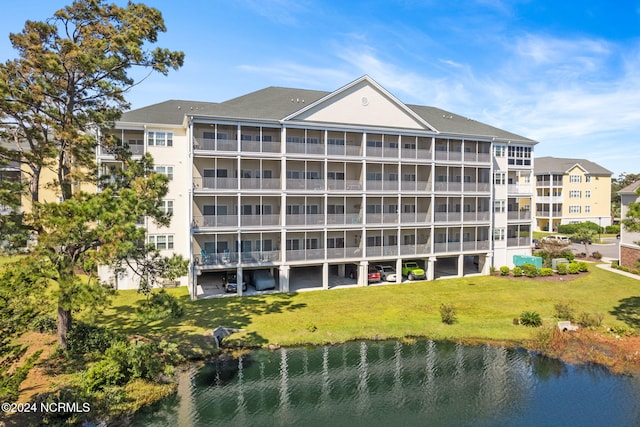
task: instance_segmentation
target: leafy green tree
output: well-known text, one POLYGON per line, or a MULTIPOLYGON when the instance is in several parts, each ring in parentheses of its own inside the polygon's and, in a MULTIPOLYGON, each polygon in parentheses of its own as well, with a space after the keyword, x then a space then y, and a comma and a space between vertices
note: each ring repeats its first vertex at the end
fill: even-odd
POLYGON ((587 226, 581 226, 576 228, 571 236, 571 240, 582 242, 585 246, 585 254, 589 254, 588 247, 589 243, 593 241, 596 237, 598 233, 591 227, 587 226))
POLYGON ((97 265, 108 265, 117 270, 128 267, 142 278, 141 285, 147 293, 160 278, 183 276, 187 271, 187 261, 175 254, 170 258, 162 257, 154 247, 146 244, 146 229, 137 225, 137 221, 142 215, 149 218, 161 226, 170 224, 170 216, 162 210, 162 201, 168 190, 168 178, 154 172, 151 155, 145 155, 139 160, 132 160, 127 156, 121 158, 124 167, 112 170, 112 182, 104 180, 98 193, 79 193, 59 203, 37 203, 30 220, 41 231, 30 257, 49 260, 53 277, 59 285, 57 290, 58 336, 61 347, 67 348, 66 336, 72 324, 72 311, 84 308, 96 309, 107 303, 110 291, 108 286, 98 281, 95 273, 97 265))
MULTIPOLYGON (((124 94, 139 82, 128 74, 130 68, 139 67, 164 74, 183 65, 184 53, 157 47, 151 50, 148 45, 156 43, 158 34, 166 30, 161 14, 157 9, 130 2, 124 8, 98 0, 78 0, 71 5, 59 10, 46 22, 27 21, 21 33, 10 35, 12 45, 19 52, 19 57, 0 65, 0 137, 10 145, 0 148, 0 158, 18 161, 25 166, 31 197, 34 202, 40 201, 39 194, 41 174, 46 167, 55 172, 57 179, 51 185, 64 200, 71 198, 73 181, 89 182, 95 178, 95 129, 109 127, 129 105, 124 94)), ((104 140, 107 145, 114 141, 104 140)))
POLYGON ((612 213, 614 217, 620 216, 621 197, 618 195, 618 191, 627 186, 639 180, 640 180, 640 174, 637 174, 622 172, 618 178, 612 178, 611 187, 611 195, 612 213))

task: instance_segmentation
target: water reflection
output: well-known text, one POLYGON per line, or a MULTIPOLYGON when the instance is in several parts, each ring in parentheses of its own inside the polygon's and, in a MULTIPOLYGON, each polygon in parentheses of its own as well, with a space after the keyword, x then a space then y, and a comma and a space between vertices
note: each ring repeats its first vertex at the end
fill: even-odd
POLYGON ((398 342, 361 342, 335 346, 283 349, 274 352, 258 351, 237 360, 216 361, 204 367, 181 386, 178 397, 170 399, 131 420, 133 425, 184 426, 237 425, 335 425, 412 425, 465 426, 602 425, 631 426, 640 425, 640 388, 633 378, 610 375, 606 370, 593 366, 578 368, 524 351, 490 346, 465 346, 453 343, 436 343, 432 341, 420 341, 411 345, 398 342))

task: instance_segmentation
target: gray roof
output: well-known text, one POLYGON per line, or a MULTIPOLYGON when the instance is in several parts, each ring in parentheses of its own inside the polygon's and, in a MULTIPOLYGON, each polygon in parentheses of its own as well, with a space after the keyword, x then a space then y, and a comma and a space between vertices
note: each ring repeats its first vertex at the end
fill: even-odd
POLYGON ((618 193, 620 195, 626 194, 627 195, 635 195, 637 191, 640 187, 640 181, 637 181, 619 190, 618 193))
POLYGON ((591 161, 585 159, 565 158, 557 158, 548 156, 546 157, 536 157, 534 163, 534 174, 538 175, 555 173, 556 174, 564 174, 577 165, 584 169, 587 174, 604 176, 611 176, 613 173, 607 169, 591 161))
MULTIPOLYGON (((251 119, 263 121, 280 121, 313 103, 331 94, 332 92, 276 87, 270 87, 219 103, 202 102, 182 100, 170 100, 127 112, 122 115, 120 122, 135 123, 152 123, 174 125, 181 125, 186 115, 205 117, 209 116, 217 118, 242 119, 251 119)), ((507 140, 515 140, 533 143, 537 143, 531 139, 434 107, 411 105, 406 106, 439 132, 464 135, 484 136, 507 140)))

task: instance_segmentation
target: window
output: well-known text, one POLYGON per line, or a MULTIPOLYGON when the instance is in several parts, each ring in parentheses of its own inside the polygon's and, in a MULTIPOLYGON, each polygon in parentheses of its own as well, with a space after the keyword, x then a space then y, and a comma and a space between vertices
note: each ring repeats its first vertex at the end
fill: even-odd
POLYGON ((287 170, 286 175, 287 179, 301 179, 301 172, 299 171, 291 170, 287 170))
POLYGON ((505 238, 505 229, 503 228, 495 228, 494 231, 494 240, 497 241, 503 241, 505 238))
POLYGON ((291 136, 287 136, 286 138, 286 142, 291 143, 300 143, 300 137, 291 136))
POLYGON ((382 141, 374 140, 367 140, 366 142, 366 146, 369 147, 382 147, 382 141))
POLYGON ((580 183, 582 182, 581 178, 583 178, 579 175, 570 175, 570 182, 573 183, 580 183))
POLYGON ((309 137, 311 138, 306 138, 306 143, 309 144, 319 144, 319 138, 315 137, 309 137))
POLYGON ((382 205, 376 204, 368 204, 366 208, 366 212, 369 214, 378 214, 382 213, 382 205))
POLYGON ((494 184, 497 185, 505 185, 506 183, 506 176, 505 172, 496 172, 494 176, 494 184))
POLYGON ((307 179, 320 179, 320 172, 318 171, 307 171, 306 176, 307 179))
POLYGON ((327 141, 329 145, 339 145, 343 146, 345 145, 345 141, 344 139, 334 138, 329 138, 327 141))
POLYGON ((330 249, 337 248, 344 248, 344 238, 338 237, 336 238, 327 238, 327 248, 332 248, 330 249))
POLYGON ((525 165, 530 166, 531 164, 532 148, 528 146, 508 146, 508 165, 525 165))
POLYGON ((382 246, 382 240, 381 236, 377 235, 378 236, 367 236, 367 246, 370 247, 375 247, 382 246))
POLYGON ((585 190, 585 198, 590 198, 591 196, 591 190, 585 190))
POLYGON ((166 146, 171 147, 173 144, 173 132, 160 132, 148 131, 148 146, 166 146))
POLYGON ((403 175, 403 181, 410 182, 415 182, 416 180, 416 174, 406 173, 404 174, 403 175))
POLYGON ((301 210, 299 205, 287 205, 286 212, 287 215, 299 215, 301 210))
POLYGON ((148 235, 148 243, 152 245, 155 249, 160 250, 174 249, 174 235, 148 235))
POLYGON ((171 200, 164 200, 161 202, 161 206, 160 209, 166 214, 172 215, 173 213, 173 201, 171 200))
POLYGON ((154 171, 159 174, 161 174, 167 176, 170 181, 173 180, 173 166, 159 165, 154 166, 154 171))
POLYGON ((287 239, 286 242, 286 250, 290 251, 291 250, 300 250, 300 240, 296 239, 287 239))
POLYGON ((339 180, 343 181, 345 178, 345 176, 344 172, 330 172, 332 171, 328 172, 328 179, 331 180, 339 180))
POLYGON ((241 172, 241 177, 244 178, 252 178, 253 172, 253 170, 249 169, 242 169, 241 172))
POLYGON ((333 215, 340 214, 344 214, 345 210, 345 206, 343 205, 339 205, 329 204, 327 207, 327 213, 333 215))
POLYGON ((581 198, 581 191, 579 190, 571 190, 570 193, 570 198, 581 198))
POLYGON ((586 183, 590 183, 591 181, 591 177, 590 175, 586 175, 585 177, 585 181, 586 183))
POLYGON ((502 212, 505 212, 505 200, 495 200, 494 203, 494 212, 498 213, 502 212))
POLYGON ((378 172, 367 172, 366 177, 367 180, 370 181, 382 181, 382 173, 378 172))
POLYGON ((506 153, 506 146, 502 145, 498 145, 494 146, 494 156, 497 157, 505 157, 506 153))
POLYGON ((577 205, 570 205, 569 208, 569 213, 570 213, 574 214, 581 213, 581 206, 577 205))
POLYGON ((591 213, 591 207, 590 205, 586 205, 585 208, 585 213, 591 213))

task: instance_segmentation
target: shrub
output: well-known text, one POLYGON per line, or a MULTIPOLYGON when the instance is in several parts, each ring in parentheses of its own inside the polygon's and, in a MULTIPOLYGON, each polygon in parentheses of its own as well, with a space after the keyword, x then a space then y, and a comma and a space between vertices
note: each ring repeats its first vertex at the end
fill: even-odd
POLYGON ((536 266, 532 264, 526 263, 521 266, 523 274, 528 277, 532 278, 538 276, 538 270, 536 266))
POLYGON ((636 269, 632 269, 629 271, 633 274, 637 274, 636 275, 640 274, 640 270, 636 269))
POLYGON ((534 255, 539 257, 542 258, 544 267, 550 267, 551 265, 551 261, 552 257, 550 253, 548 251, 544 250, 540 250, 534 253, 534 255))
POLYGON ((578 268, 579 272, 588 272, 589 268, 588 263, 583 261, 582 262, 578 262, 578 268))
POLYGON ((614 268, 618 268, 619 266, 619 264, 617 260, 616 261, 612 261, 611 263, 611 267, 614 268))
POLYGON ((68 353, 77 355, 81 355, 91 353, 103 353, 116 342, 125 341, 123 336, 103 327, 88 324, 81 322, 77 322, 72 326, 67 335, 68 353))
POLYGON ((600 313, 593 314, 582 312, 578 317, 577 323, 583 327, 597 327, 601 326, 604 315, 600 313))
POLYGON ((575 255, 572 251, 568 250, 561 253, 561 257, 566 259, 570 262, 574 260, 575 259, 575 255))
POLYGON ((595 250, 592 254, 592 256, 593 258, 598 260, 602 259, 602 254, 600 252, 596 251, 595 250))
POLYGON ((571 262, 568 266, 567 269, 570 275, 571 274, 578 274, 580 271, 579 263, 575 262, 571 262))
POLYGON ((574 321, 574 315, 575 309, 568 303, 557 303, 554 305, 555 313, 555 317, 559 319, 574 321))
POLYGON ((598 233, 604 229, 596 223, 589 221, 586 222, 579 223, 573 224, 563 224, 558 226, 558 233, 570 235, 570 234, 574 234, 580 229, 586 228, 593 231, 593 232, 598 233))
POLYGON ((521 267, 516 266, 513 270, 513 276, 516 277, 521 277, 523 275, 523 271, 521 267))
POLYGON ((532 327, 538 327, 542 325, 542 320, 538 312, 532 311, 523 311, 520 316, 520 323, 525 326, 532 327))
POLYGON ((38 332, 43 333, 53 333, 57 331, 57 321, 54 317, 46 315, 42 315, 35 317, 31 324, 31 329, 38 332))
POLYGON ((500 272, 502 276, 507 276, 509 274, 510 270, 508 266, 501 266, 500 268, 500 272))
POLYGON ((541 268, 539 271, 539 275, 545 277, 554 275, 553 274, 553 270, 550 268, 548 268, 544 267, 546 268, 541 268))
POLYGON ((152 293, 147 301, 143 301, 137 309, 137 315, 143 320, 157 320, 169 317, 178 318, 183 316, 185 311, 184 307, 175 296, 167 293, 165 289, 162 289, 158 292, 152 293))
POLYGON ((449 325, 454 324, 457 320, 456 315, 457 311, 453 305, 449 304, 440 304, 440 313, 442 322, 449 325))
POLYGON ((605 233, 610 234, 616 234, 616 235, 620 234, 620 225, 610 225, 605 227, 605 233))
POLYGON ((560 275, 566 275, 567 273, 568 268, 568 264, 564 263, 561 263, 557 265, 557 273, 560 275))

